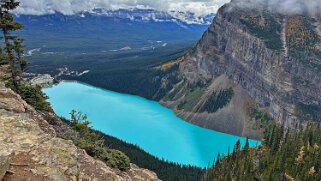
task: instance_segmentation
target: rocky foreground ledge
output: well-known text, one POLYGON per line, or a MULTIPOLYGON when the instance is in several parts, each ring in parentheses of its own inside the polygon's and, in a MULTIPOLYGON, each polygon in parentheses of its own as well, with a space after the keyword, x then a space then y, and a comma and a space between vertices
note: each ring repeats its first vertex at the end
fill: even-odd
POLYGON ((156 174, 148 170, 139 168, 135 165, 131 164, 131 168, 128 172, 123 172, 109 167, 102 162, 91 157, 83 150, 76 147, 73 142, 56 137, 56 132, 48 122, 44 118, 41 114, 36 111, 11 90, 5 87, 0 80, 0 180, 8 181, 9 180, 29 180, 36 181, 51 180, 55 181, 74 180, 98 181, 102 180, 107 181, 158 181, 156 174))

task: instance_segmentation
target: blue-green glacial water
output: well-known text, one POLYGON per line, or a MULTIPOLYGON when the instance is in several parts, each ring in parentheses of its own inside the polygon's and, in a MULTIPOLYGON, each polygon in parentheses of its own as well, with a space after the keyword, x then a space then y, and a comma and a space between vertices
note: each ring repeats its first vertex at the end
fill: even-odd
MULTIPOLYGON (((135 96, 117 93, 76 82, 63 82, 43 90, 49 97, 49 101, 57 115, 68 118, 72 109, 83 112, 92 123, 91 126, 95 129, 120 139, 129 143, 135 144, 151 154, 158 157, 166 160, 183 164, 188 164, 201 167, 207 167, 214 159, 218 153, 227 154, 228 148, 232 149, 239 138, 244 145, 246 139, 238 137, 209 130, 201 128, 186 122, 175 116, 172 110, 166 108, 155 102, 135 96)), ((250 141, 250 146, 256 146, 260 142, 254 141, 250 141)))

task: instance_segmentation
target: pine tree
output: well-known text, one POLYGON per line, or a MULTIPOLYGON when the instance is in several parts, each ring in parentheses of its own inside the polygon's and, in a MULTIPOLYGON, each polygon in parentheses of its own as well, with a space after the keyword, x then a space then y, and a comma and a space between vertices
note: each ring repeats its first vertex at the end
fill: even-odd
POLYGON ((13 41, 18 37, 10 35, 12 32, 20 29, 24 26, 14 21, 14 19, 11 13, 9 12, 15 9, 19 6, 19 2, 17 2, 14 0, 0 0, 0 28, 2 31, 4 42, 5 47, 4 48, 6 54, 6 58, 7 62, 10 66, 11 76, 12 81, 15 91, 18 87, 17 78, 16 60, 14 52, 13 52, 15 48, 13 41))
POLYGON ((24 59, 23 56, 24 49, 23 42, 24 40, 21 38, 14 38, 14 50, 16 54, 16 62, 20 65, 20 69, 22 73, 25 72, 26 68, 29 63, 29 62, 24 59))
POLYGON ((238 153, 241 149, 241 144, 239 139, 235 145, 234 149, 234 153, 238 153))
POLYGON ((249 149, 249 140, 247 137, 245 145, 243 149, 243 153, 245 154, 248 153, 249 149))

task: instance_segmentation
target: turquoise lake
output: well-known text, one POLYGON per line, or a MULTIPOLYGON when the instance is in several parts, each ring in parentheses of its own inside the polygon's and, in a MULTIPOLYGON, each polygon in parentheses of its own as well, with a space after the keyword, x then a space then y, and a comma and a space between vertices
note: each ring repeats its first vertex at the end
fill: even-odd
MULTIPOLYGON (((62 82, 57 85, 43 89, 43 92, 49 96, 49 101, 57 115, 68 118, 72 109, 80 111, 88 116, 88 120, 92 122, 91 126, 95 129, 130 143, 135 144, 151 154, 169 161, 203 167, 207 167, 214 159, 218 153, 227 154, 228 146, 232 150, 236 142, 240 139, 243 145, 246 139, 209 130, 198 127, 188 123, 175 116, 172 110, 166 108, 155 102, 135 96, 123 94, 105 90, 77 82, 62 82)), ((251 140, 249 145, 256 146, 259 142, 251 140)))

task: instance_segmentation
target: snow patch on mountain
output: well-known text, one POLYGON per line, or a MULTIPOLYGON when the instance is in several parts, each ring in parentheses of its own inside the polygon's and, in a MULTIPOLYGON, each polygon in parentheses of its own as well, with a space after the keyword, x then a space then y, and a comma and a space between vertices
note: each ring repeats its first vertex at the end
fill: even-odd
MULTIPOLYGON (((96 8, 89 12, 86 13, 88 13, 92 15, 111 17, 124 19, 128 19, 132 21, 143 21, 147 22, 151 21, 158 22, 173 22, 179 24, 182 28, 188 28, 183 25, 185 24, 190 25, 188 24, 206 25, 210 25, 215 14, 213 13, 206 16, 198 16, 194 13, 190 12, 170 11, 171 12, 158 11, 150 9, 127 9, 111 10, 100 8, 96 8)), ((86 12, 85 12, 79 14, 79 16, 84 17, 86 12)))

